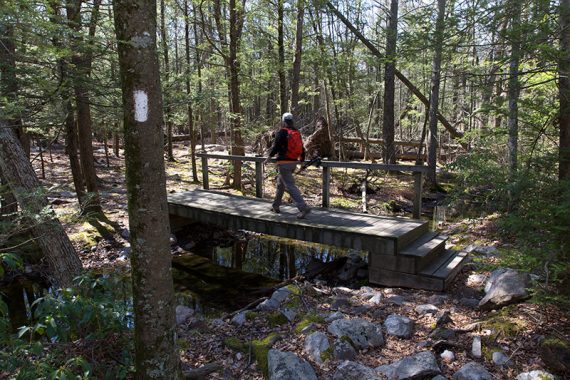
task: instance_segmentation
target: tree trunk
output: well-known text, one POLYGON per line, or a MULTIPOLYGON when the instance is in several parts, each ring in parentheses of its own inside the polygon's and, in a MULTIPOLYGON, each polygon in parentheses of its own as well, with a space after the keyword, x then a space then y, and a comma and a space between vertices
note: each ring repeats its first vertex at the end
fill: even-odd
POLYGON ((37 177, 13 129, 7 126, 4 122, 0 122, 0 166, 0 170, 24 213, 33 216, 43 215, 43 219, 32 225, 31 231, 49 264, 53 278, 56 284, 62 287, 71 286, 74 278, 80 274, 82 265, 71 243, 62 226, 50 208, 46 197, 40 194, 41 186, 37 177))
POLYGON ((434 55, 432 69, 431 90, 429 110, 429 124, 428 131, 429 133, 427 141, 428 145, 428 165, 429 169, 426 176, 426 182, 428 187, 433 188, 437 187, 436 174, 437 157, 438 137, 437 124, 438 120, 437 116, 438 112, 442 54, 443 46, 444 22, 446 0, 438 0, 438 12, 436 24, 434 43, 434 55))
POLYGON ((280 111, 282 113, 288 112, 288 104, 286 87, 285 64, 284 34, 283 28, 284 16, 284 0, 278 0, 277 4, 278 20, 278 65, 279 87, 280 111))
POLYGON ((519 70, 519 63, 521 51, 520 40, 520 2, 516 0, 511 0, 507 5, 509 14, 511 18, 511 26, 509 35, 511 40, 511 54, 509 62, 508 99, 508 159, 509 173, 512 180, 517 172, 518 138, 518 101, 520 89, 518 72, 519 70))
MULTIPOLYGON (((81 167, 87 190, 90 194, 90 198, 87 205, 82 205, 85 211, 93 211, 97 212, 101 210, 93 153, 92 140, 92 123, 89 93, 85 85, 86 78, 90 77, 92 55, 89 51, 81 53, 85 47, 85 43, 80 36, 80 32, 82 27, 81 12, 81 8, 82 0, 67 0, 66 6, 68 22, 71 29, 76 32, 71 44, 73 52, 72 63, 74 65, 73 76, 73 85, 77 110, 77 118, 78 136, 81 167)), ((96 0, 93 9, 89 33, 90 37, 94 37, 96 24, 98 19, 100 0, 96 0)), ((92 48, 90 45, 87 50, 92 48)))
POLYGON ((304 11, 305 7, 304 0, 298 0, 298 10, 296 32, 296 43, 291 84, 291 111, 298 119, 297 114, 299 111, 298 107, 301 65, 302 53, 303 29, 304 11))
POLYGON ((186 84, 186 91, 188 99, 187 111, 188 125, 191 137, 191 161, 193 182, 199 182, 197 171, 196 158, 196 134, 194 122, 190 81, 191 69, 190 62, 190 35, 189 14, 188 1, 184 0, 185 31, 185 42, 186 46, 185 50, 186 64, 186 76, 185 80, 186 84))
MULTIPOLYGON (((161 44, 163 52, 164 64, 163 70, 165 74, 166 85, 165 88, 169 90, 170 82, 169 84, 170 72, 170 66, 168 50, 168 35, 165 20, 165 14, 166 10, 165 5, 165 0, 161 0, 160 3, 161 15, 160 19, 161 23, 160 31, 161 35, 161 44)), ((174 162, 173 146, 172 137, 173 133, 172 129, 171 112, 171 108, 169 104, 170 100, 170 91, 164 91, 166 105, 165 110, 164 121, 166 125, 167 151, 168 161, 174 162)))
POLYGON ((391 0, 390 15, 388 25, 386 43, 386 58, 384 78, 384 102, 383 125, 383 135, 384 141, 383 160, 385 164, 392 164, 396 163, 394 142, 395 130, 394 113, 395 103, 395 66, 396 56, 397 30, 398 8, 398 0, 391 0))
POLYGON ((156 39, 156 1, 130 0, 117 0, 113 3, 115 12, 115 27, 117 35, 122 88, 123 94, 126 178, 132 252, 131 256, 135 323, 135 366, 137 379, 181 379, 179 357, 176 345, 176 332, 174 296, 169 238, 170 232, 168 214, 162 131, 163 116, 156 39))
MULTIPOLYGON (((561 30, 560 35, 559 85, 559 100, 560 104, 559 121, 559 178, 562 197, 560 204, 570 204, 570 93, 570 0, 561 0, 560 5, 559 16, 561 30)), ((559 223, 562 227, 560 231, 562 250, 562 256, 566 263, 570 262, 570 214, 561 212, 559 223)), ((570 268, 567 267, 567 275, 570 268)))

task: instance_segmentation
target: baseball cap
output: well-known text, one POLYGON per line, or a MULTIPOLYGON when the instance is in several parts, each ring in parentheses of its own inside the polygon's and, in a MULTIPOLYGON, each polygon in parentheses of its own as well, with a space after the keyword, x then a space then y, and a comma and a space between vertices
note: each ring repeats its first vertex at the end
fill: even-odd
POLYGON ((291 121, 293 120, 293 116, 292 113, 287 112, 282 115, 282 120, 283 122, 287 121, 291 121))

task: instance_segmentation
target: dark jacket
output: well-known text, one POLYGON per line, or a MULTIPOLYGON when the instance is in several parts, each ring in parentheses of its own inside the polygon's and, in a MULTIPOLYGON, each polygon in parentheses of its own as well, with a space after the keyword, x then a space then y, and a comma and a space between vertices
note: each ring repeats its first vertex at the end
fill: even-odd
MULTIPOLYGON (((277 132, 274 144, 269 154, 269 158, 277 155, 277 161, 290 161, 292 160, 286 157, 288 145, 288 133, 283 127, 277 132)), ((301 160, 304 161, 305 159, 305 151, 304 146, 301 155, 301 160)), ((296 128, 289 126, 284 127, 295 130, 296 128)))

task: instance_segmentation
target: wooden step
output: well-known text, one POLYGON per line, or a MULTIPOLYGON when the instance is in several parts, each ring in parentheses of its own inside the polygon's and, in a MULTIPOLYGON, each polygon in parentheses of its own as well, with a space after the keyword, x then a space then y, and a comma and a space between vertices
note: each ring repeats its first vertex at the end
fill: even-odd
POLYGON ((421 271, 420 275, 443 279, 447 282, 452 280, 466 262, 468 257, 468 253, 464 251, 445 250, 445 253, 440 256, 421 271))
POLYGON ((441 235, 437 232, 428 232, 402 250, 399 254, 406 257, 414 258, 416 263, 415 267, 415 271, 409 273, 417 273, 429 265, 430 265, 433 260, 445 250, 445 244, 448 238, 446 235, 441 235))
POLYGON ((398 238, 397 248, 398 252, 404 248, 404 247, 408 246, 424 235, 429 233, 429 222, 425 221, 425 222, 417 226, 413 229, 408 231, 400 236, 398 238))
POLYGON ((406 273, 375 267, 369 267, 369 282, 383 286, 398 287, 402 287, 440 291, 445 290, 463 266, 467 259, 467 253, 448 250, 441 255, 436 260, 420 273, 414 274, 406 273))

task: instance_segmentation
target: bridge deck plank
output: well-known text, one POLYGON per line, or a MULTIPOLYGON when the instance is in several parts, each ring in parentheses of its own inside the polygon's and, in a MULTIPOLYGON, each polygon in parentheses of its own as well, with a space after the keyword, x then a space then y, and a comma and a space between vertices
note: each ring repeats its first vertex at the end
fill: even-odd
POLYGON ((291 229, 291 235, 296 236, 301 235, 296 233, 294 229, 310 227, 311 229, 318 228, 328 232, 341 232, 355 235, 355 237, 365 237, 391 239, 398 239, 427 223, 428 222, 418 220, 352 213, 343 210, 325 209, 316 208, 304 219, 296 219, 297 209, 291 205, 281 205, 281 215, 270 212, 270 201, 257 198, 249 198, 213 191, 193 190, 187 192, 170 194, 168 198, 172 213, 173 206, 188 208, 218 215, 248 219, 252 219, 263 222, 276 223, 287 229, 291 229))

